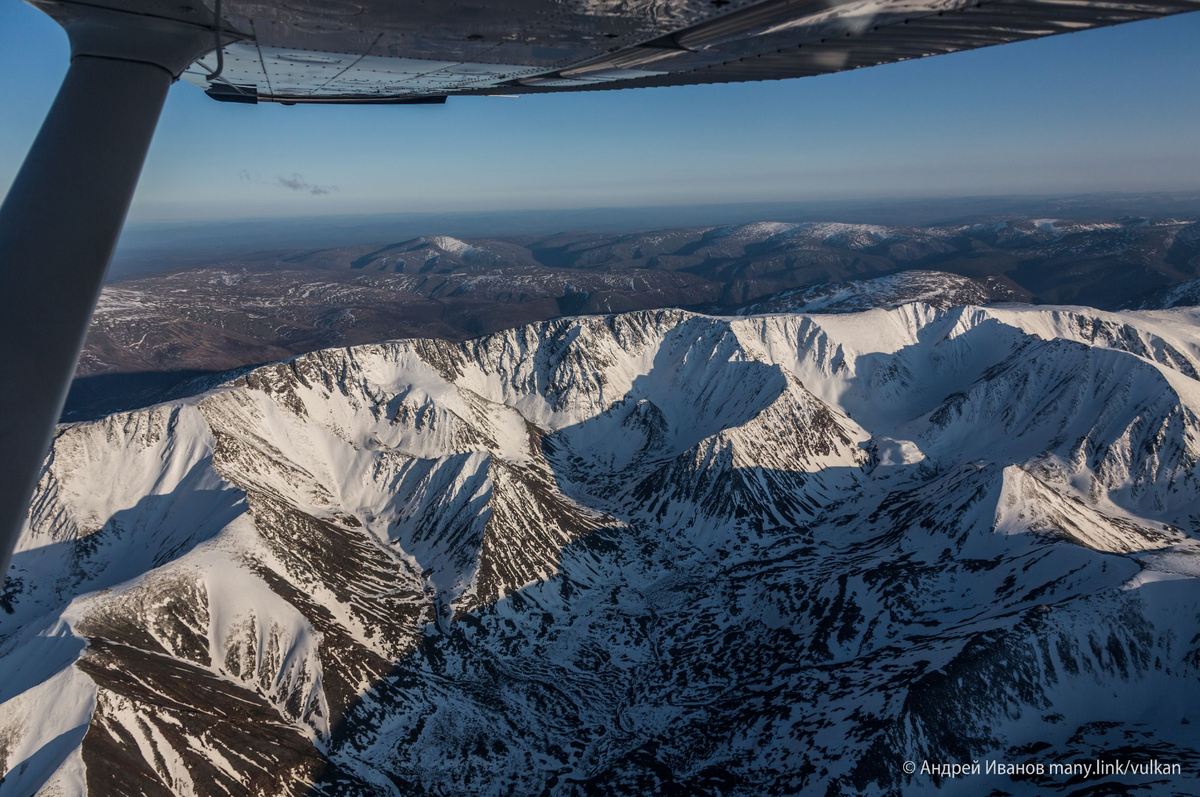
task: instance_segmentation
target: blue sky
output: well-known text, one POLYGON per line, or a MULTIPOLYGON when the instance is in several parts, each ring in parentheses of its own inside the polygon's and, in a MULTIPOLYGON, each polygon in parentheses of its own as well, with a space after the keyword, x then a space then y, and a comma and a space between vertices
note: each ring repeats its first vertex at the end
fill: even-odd
MULTIPOLYGON (((452 98, 445 106, 357 108, 219 104, 188 83, 173 87, 132 209, 132 221, 357 213, 631 206, 883 197, 1200 189, 1200 13, 828 76, 766 83, 503 98, 452 98), (295 175, 310 184, 336 188, 321 194, 285 187, 279 179, 295 175)), ((0 178, 0 191, 7 190, 67 68, 67 38, 47 16, 17 0, 0 2, 0 178)))

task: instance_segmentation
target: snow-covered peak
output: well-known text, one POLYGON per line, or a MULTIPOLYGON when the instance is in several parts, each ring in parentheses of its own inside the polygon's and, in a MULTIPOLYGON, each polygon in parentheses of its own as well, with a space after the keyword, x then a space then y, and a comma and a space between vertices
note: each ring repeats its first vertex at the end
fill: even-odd
POLYGON ((477 251, 475 247, 459 239, 447 236, 435 236, 429 239, 432 244, 445 251, 460 257, 472 251, 477 251))
MULTIPOLYGON (((1198 746, 1192 713, 1200 698, 1200 550, 1194 537, 1200 510, 1200 321, 1194 312, 1101 313, 1078 307, 940 306, 929 298, 846 313, 779 312, 722 318, 674 310, 558 319, 457 343, 419 339, 320 351, 258 369, 201 396, 59 429, 3 598, 0 707, 6 789, 25 794, 236 794, 250 782, 264 794, 555 793, 556 784, 619 794, 661 791, 681 782, 743 784, 742 793, 894 793, 905 761, 1011 758, 1035 749, 1056 760, 1098 756, 1134 735, 1150 749, 1181 758, 1198 746)), ((946 289, 944 275, 917 275, 904 285, 923 297, 946 289)), ((850 290, 822 306, 901 291, 896 283, 850 290)), ((1043 783, 1005 780, 1005 793, 1034 796, 1043 783)))

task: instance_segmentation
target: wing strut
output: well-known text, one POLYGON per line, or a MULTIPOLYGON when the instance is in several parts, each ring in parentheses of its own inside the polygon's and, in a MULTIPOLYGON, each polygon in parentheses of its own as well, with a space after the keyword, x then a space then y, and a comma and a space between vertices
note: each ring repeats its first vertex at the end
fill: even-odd
POLYGON ((6 573, 56 426, 95 305, 169 87, 191 61, 214 48, 213 26, 183 25, 132 14, 86 9, 60 21, 68 31, 72 47, 72 63, 51 109, 0 210, 0 363, 6 378, 0 392, 0 576, 6 573))

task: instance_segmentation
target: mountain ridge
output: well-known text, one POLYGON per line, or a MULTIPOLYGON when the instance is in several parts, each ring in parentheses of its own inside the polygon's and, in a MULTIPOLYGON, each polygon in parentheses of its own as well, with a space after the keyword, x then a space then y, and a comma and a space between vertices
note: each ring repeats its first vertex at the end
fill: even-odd
POLYGON ((561 233, 556 235, 473 238, 428 235, 371 245, 264 252, 189 262, 188 267, 128 277, 106 285, 92 323, 65 420, 80 420, 181 395, 183 383, 317 349, 406 337, 460 340, 554 317, 676 307, 726 314, 792 298, 778 309, 835 309, 836 296, 860 309, 882 301, 880 292, 891 280, 894 304, 921 299, 941 305, 1016 301, 1044 304, 1084 304, 1111 310, 1158 301, 1156 291, 1169 291, 1200 275, 1200 237, 1194 220, 1164 217, 1069 219, 1005 216, 930 226, 768 222, 623 233, 561 233), (814 291, 808 308, 795 305, 796 290, 814 291), (937 278, 960 283, 953 290, 935 285, 937 278), (920 277, 928 283, 925 289, 903 283, 920 277))
MULTIPOLYGON (((1098 757, 1113 749, 1195 765, 1199 654, 1196 546, 1200 318, 1194 310, 1114 314, 1081 308, 901 306, 850 313, 710 316, 674 309, 551 320, 466 341, 406 340, 314 352, 258 369, 199 396, 59 428, 4 598, 0 727, 8 791, 53 794, 323 794, 480 793, 623 794, 680 788, 703 794, 910 794, 933 785, 903 772, 903 761, 1098 757)), ((988 784, 1015 794, 1070 793, 1073 783, 1003 779, 988 784)), ((1185 795, 1195 777, 1103 781, 1185 795)))

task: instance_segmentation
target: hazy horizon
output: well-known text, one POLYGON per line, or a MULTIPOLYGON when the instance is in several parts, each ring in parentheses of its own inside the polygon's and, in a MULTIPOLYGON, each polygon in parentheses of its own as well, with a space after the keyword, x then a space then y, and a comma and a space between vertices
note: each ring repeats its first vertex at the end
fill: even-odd
MULTIPOLYGON (((412 213, 459 213, 768 202, 863 201, 910 198, 1192 190, 1200 186, 1200 158, 1193 142, 1200 125, 1200 14, 1189 14, 814 78, 741 84, 497 98, 451 98, 447 105, 406 107, 246 106, 215 103, 191 84, 173 87, 130 214, 131 222, 412 213)), ((0 64, 9 78, 0 89, 0 191, 7 190, 55 95, 68 62, 66 36, 49 17, 17 0, 0 0, 0 64)))
POLYGON ((860 209, 873 206, 892 209, 907 206, 934 206, 955 202, 1020 204, 1079 198, 1132 198, 1138 208, 1144 198, 1153 198, 1167 204, 1175 197, 1184 197, 1180 205, 1189 212, 1200 199, 1200 183, 1192 188, 1134 191, 1045 192, 1031 193, 935 193, 919 195, 865 195, 858 197, 754 201, 665 202, 638 204, 601 204, 558 207, 545 206, 521 208, 483 207, 476 209, 432 209, 366 212, 353 210, 308 213, 304 215, 282 215, 267 213, 256 216, 190 216, 186 218, 130 219, 125 227, 136 230, 227 223, 337 221, 391 217, 479 217, 509 214, 574 214, 582 218, 612 212, 669 212, 690 209, 705 212, 737 211, 747 208, 827 207, 832 214, 842 208, 860 209))
POLYGON ((390 243, 426 235, 448 235, 466 238, 498 238, 576 232, 610 233, 735 224, 759 221, 806 222, 828 221, 906 226, 948 224, 991 216, 1038 216, 1081 219, 1150 216, 1200 217, 1200 192, 1113 193, 948 197, 792 202, 762 202, 498 211, 353 214, 142 222, 131 222, 123 232, 110 275, 110 280, 150 268, 161 268, 160 260, 169 259, 177 265, 198 264, 220 256, 271 250, 317 248, 390 243))

